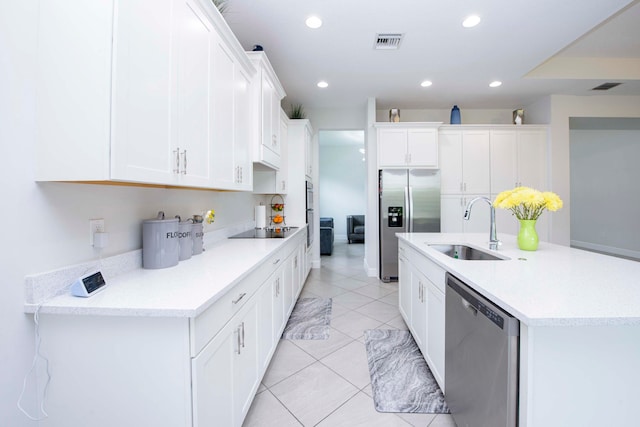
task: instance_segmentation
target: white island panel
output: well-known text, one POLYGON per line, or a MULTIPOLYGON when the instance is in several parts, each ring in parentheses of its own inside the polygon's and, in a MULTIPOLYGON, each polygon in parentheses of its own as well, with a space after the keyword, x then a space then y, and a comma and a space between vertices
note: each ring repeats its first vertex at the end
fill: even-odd
POLYGON ((536 252, 521 251, 517 247, 515 236, 499 235, 503 243, 499 251, 488 251, 488 234, 402 233, 399 238, 520 320, 519 427, 576 427, 606 425, 636 425, 637 421, 638 384, 640 380, 640 282, 640 263, 542 242, 536 252), (442 243, 470 245, 508 259, 497 261, 471 261, 451 258, 428 246, 442 243))

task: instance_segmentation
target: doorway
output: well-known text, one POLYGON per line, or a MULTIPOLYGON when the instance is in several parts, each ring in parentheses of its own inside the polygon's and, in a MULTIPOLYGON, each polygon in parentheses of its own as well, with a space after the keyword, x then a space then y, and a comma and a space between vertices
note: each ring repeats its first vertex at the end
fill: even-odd
POLYGON ((319 209, 320 217, 330 217, 334 219, 334 237, 336 241, 347 241, 347 215, 364 215, 366 211, 366 170, 365 135, 364 130, 320 130, 318 133, 319 151, 319 209))

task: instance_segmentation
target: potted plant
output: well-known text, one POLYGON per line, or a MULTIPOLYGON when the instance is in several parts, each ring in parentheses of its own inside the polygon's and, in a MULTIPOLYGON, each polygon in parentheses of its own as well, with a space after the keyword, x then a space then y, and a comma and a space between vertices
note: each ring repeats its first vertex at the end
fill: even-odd
POLYGON ((291 105, 291 108, 289 116, 290 119, 304 119, 306 118, 306 114, 303 108, 302 104, 295 104, 291 105))

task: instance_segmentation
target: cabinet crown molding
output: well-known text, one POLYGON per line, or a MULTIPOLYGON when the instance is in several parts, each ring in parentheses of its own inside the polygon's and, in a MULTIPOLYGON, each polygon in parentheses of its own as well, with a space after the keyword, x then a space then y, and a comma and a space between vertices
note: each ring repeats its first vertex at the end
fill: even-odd
POLYGON ((442 126, 443 122, 375 122, 373 127, 380 128, 429 128, 433 127, 434 128, 438 128, 442 126))

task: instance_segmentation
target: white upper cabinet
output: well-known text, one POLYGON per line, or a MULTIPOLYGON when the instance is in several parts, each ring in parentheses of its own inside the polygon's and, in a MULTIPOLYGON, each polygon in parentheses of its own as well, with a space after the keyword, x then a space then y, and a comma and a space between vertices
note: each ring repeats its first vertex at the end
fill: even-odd
POLYGON ((238 175, 235 188, 239 190, 252 191, 253 178, 252 151, 251 153, 253 132, 250 125, 252 115, 251 108, 253 100, 251 90, 251 74, 237 66, 235 69, 234 88, 234 157, 235 170, 238 175))
MULTIPOLYGON (((39 3, 36 79, 36 179, 41 181, 54 180, 66 181, 81 180, 102 181, 110 178, 111 96, 111 63, 113 24, 113 3, 108 1, 90 2, 79 0, 52 0, 39 3), (69 19, 78 15, 83 19, 69 19)), ((161 1, 148 15, 149 23, 166 21, 161 11, 161 1)), ((167 121, 169 112, 164 109, 163 123, 167 121)), ((163 76, 153 75, 148 78, 164 80, 163 76)))
POLYGON ((213 110, 213 119, 212 156, 214 160, 214 187, 219 188, 237 190, 251 190, 253 184, 250 148, 252 133, 249 125, 251 117, 251 82, 249 76, 223 40, 218 37, 214 43, 213 66, 213 75, 214 89, 212 98, 213 110))
POLYGON ((176 111, 175 130, 178 134, 173 136, 175 151, 179 153, 178 181, 179 185, 206 187, 212 185, 212 162, 210 138, 212 111, 210 101, 212 95, 211 54, 211 46, 216 35, 210 22, 195 0, 177 1, 174 7, 174 54, 177 58, 171 63, 174 68, 176 92, 175 102, 170 103, 176 111))
POLYGON ((38 25, 39 43, 37 89, 37 180, 118 181, 195 187, 251 189, 251 170, 243 188, 235 179, 235 167, 241 163, 247 168, 248 161, 237 159, 243 153, 248 160, 248 149, 235 149, 239 137, 248 148, 251 134, 242 134, 239 123, 245 128, 248 120, 237 120, 234 109, 237 69, 240 64, 246 84, 256 71, 213 4, 196 0, 135 0, 120 2, 86 2, 77 0, 43 2, 38 25), (231 135, 231 155, 215 146, 222 140, 217 135, 231 135), (229 103, 224 106, 229 112, 221 119, 215 114, 223 110, 218 95, 229 103), (233 182, 229 185, 217 174, 230 172, 233 182), (231 64, 224 62, 221 49, 225 51, 231 64), (67 16, 83 16, 82 20, 69 20, 67 16))
POLYGON ((114 131, 111 154, 111 179, 150 183, 195 186, 206 186, 210 184, 212 166, 209 147, 211 78, 210 72, 212 28, 196 1, 176 2, 167 0, 157 3, 145 0, 120 3, 117 10, 114 38, 114 99, 112 113, 114 131))
POLYGON ((406 124, 385 124, 379 123, 377 132, 378 156, 378 164, 379 168, 407 167, 418 168, 438 168, 438 133, 436 127, 430 128, 410 127, 406 124))
POLYGON ((280 146, 281 150, 280 161, 280 168, 276 171, 269 168, 261 168, 253 171, 253 192, 257 194, 287 194, 288 190, 289 175, 288 134, 288 124, 289 120, 285 112, 281 110, 280 115, 280 146))
POLYGON ((495 194, 519 186, 527 186, 546 192, 546 153, 547 133, 546 128, 526 127, 508 130, 496 129, 491 131, 491 192, 495 194))
POLYGON ((176 46, 172 46, 172 34, 166 30, 173 27, 173 0, 162 0, 158 2, 139 0, 119 4, 114 25, 113 101, 112 116, 113 134, 111 152, 111 179, 164 184, 172 183, 179 176, 181 150, 172 134, 172 126, 178 121, 172 101, 176 94, 176 81, 172 80, 174 64, 172 58, 176 46))
POLYGON ((485 194, 490 192, 490 157, 489 130, 459 130, 448 129, 439 131, 441 182, 441 194, 485 194))
POLYGON ((313 168, 315 156, 314 157, 313 139, 310 124, 307 122, 308 126, 305 126, 304 133, 305 160, 305 174, 308 180, 312 182, 313 180, 313 168))
POLYGON ((254 123, 256 134, 254 139, 253 158, 254 162, 276 170, 280 168, 280 153, 281 149, 280 132, 280 121, 281 101, 286 94, 264 52, 246 52, 250 59, 258 71, 253 82, 254 90, 254 123))

